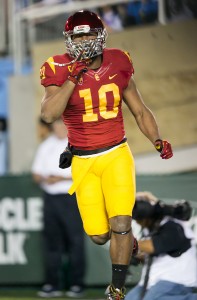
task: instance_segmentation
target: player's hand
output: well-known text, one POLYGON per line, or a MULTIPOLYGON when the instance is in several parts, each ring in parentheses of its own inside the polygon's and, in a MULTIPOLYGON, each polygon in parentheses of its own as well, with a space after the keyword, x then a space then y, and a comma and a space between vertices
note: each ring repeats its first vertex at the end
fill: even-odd
POLYGON ((154 144, 157 151, 160 152, 160 157, 163 159, 168 159, 172 157, 173 155, 173 153, 171 145, 168 141, 164 141, 160 139, 159 139, 157 140, 156 140, 154 144))
POLYGON ((76 60, 72 65, 72 69, 71 73, 68 77, 68 80, 72 81, 75 85, 76 84, 78 83, 80 79, 83 74, 84 73, 88 71, 88 67, 87 67, 91 62, 92 61, 91 59, 83 60, 82 58, 84 51, 84 49, 78 56, 76 60))
POLYGON ((79 81, 83 73, 87 72, 88 68, 87 67, 87 63, 84 59, 83 61, 77 61, 73 63, 72 68, 71 74, 68 76, 68 80, 72 81, 75 84, 77 84, 79 81))

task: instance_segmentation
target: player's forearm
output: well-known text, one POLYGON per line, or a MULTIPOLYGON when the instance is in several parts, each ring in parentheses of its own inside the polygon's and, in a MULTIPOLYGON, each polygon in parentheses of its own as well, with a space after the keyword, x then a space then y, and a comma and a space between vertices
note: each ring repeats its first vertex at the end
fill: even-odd
POLYGON ((52 123, 53 122, 61 116, 64 111, 71 96, 75 87, 74 83, 70 81, 66 81, 61 87, 56 89, 53 93, 45 94, 41 104, 41 115, 42 119, 48 123, 52 123))
POLYGON ((154 143, 156 140, 161 138, 160 135, 159 129, 154 116, 151 111, 147 108, 143 111, 143 112, 135 117, 138 125, 143 134, 154 144, 154 143))

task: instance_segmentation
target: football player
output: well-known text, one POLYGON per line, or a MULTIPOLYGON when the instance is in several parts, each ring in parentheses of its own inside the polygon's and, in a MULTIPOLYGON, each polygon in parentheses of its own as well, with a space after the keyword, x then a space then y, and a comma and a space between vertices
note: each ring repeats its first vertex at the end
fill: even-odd
POLYGON ((76 191, 78 204, 85 231, 96 244, 103 245, 110 239, 110 254, 112 265, 112 280, 107 290, 107 300, 114 300, 124 299, 125 293, 125 278, 133 250, 134 238, 132 234, 131 223, 132 210, 134 205, 136 188, 135 179, 135 167, 133 157, 126 140, 122 112, 122 101, 125 102, 142 132, 159 152, 162 159, 169 159, 173 155, 170 143, 162 140, 154 115, 144 103, 142 97, 138 91, 133 77, 134 69, 129 53, 116 49, 106 48, 107 33, 101 20, 95 12, 85 11, 79 11, 70 16, 66 22, 64 31, 66 50, 66 54, 50 57, 41 68, 41 83, 45 88, 45 92, 41 106, 41 116, 49 124, 61 116, 67 128, 69 144, 67 148, 72 154, 72 168, 73 184, 70 189, 71 194, 76 191))

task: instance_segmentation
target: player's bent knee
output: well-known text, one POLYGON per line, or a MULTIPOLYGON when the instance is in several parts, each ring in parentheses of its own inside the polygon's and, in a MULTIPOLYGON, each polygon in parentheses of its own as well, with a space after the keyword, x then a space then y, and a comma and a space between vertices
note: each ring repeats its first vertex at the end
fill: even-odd
POLYGON ((126 232, 126 233, 131 231, 131 217, 129 216, 118 216, 114 217, 110 219, 110 223, 112 231, 112 232, 117 233, 121 233, 119 234, 126 232))
POLYGON ((99 245, 103 245, 109 240, 110 236, 109 235, 109 231, 108 233, 100 235, 94 235, 90 236, 90 237, 94 243, 98 244, 99 245))

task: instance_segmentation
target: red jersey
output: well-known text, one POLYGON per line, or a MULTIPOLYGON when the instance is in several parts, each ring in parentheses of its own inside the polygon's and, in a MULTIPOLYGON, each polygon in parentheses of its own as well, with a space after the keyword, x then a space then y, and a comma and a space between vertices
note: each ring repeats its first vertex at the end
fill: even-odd
MULTIPOLYGON (((91 150, 114 145, 118 143, 124 138, 125 134, 122 112, 122 103, 123 91, 128 85, 129 80, 134 72, 133 66, 129 54, 118 49, 112 49, 108 48, 103 50, 103 60, 100 68, 95 70, 88 69, 76 86, 72 95, 69 100, 62 117, 68 131, 68 139, 70 144, 78 149, 87 150, 91 150)), ((66 54, 51 57, 45 62, 41 69, 41 84, 44 86, 54 85, 61 86, 67 79, 71 71, 71 66, 64 66, 72 59, 66 54)))

